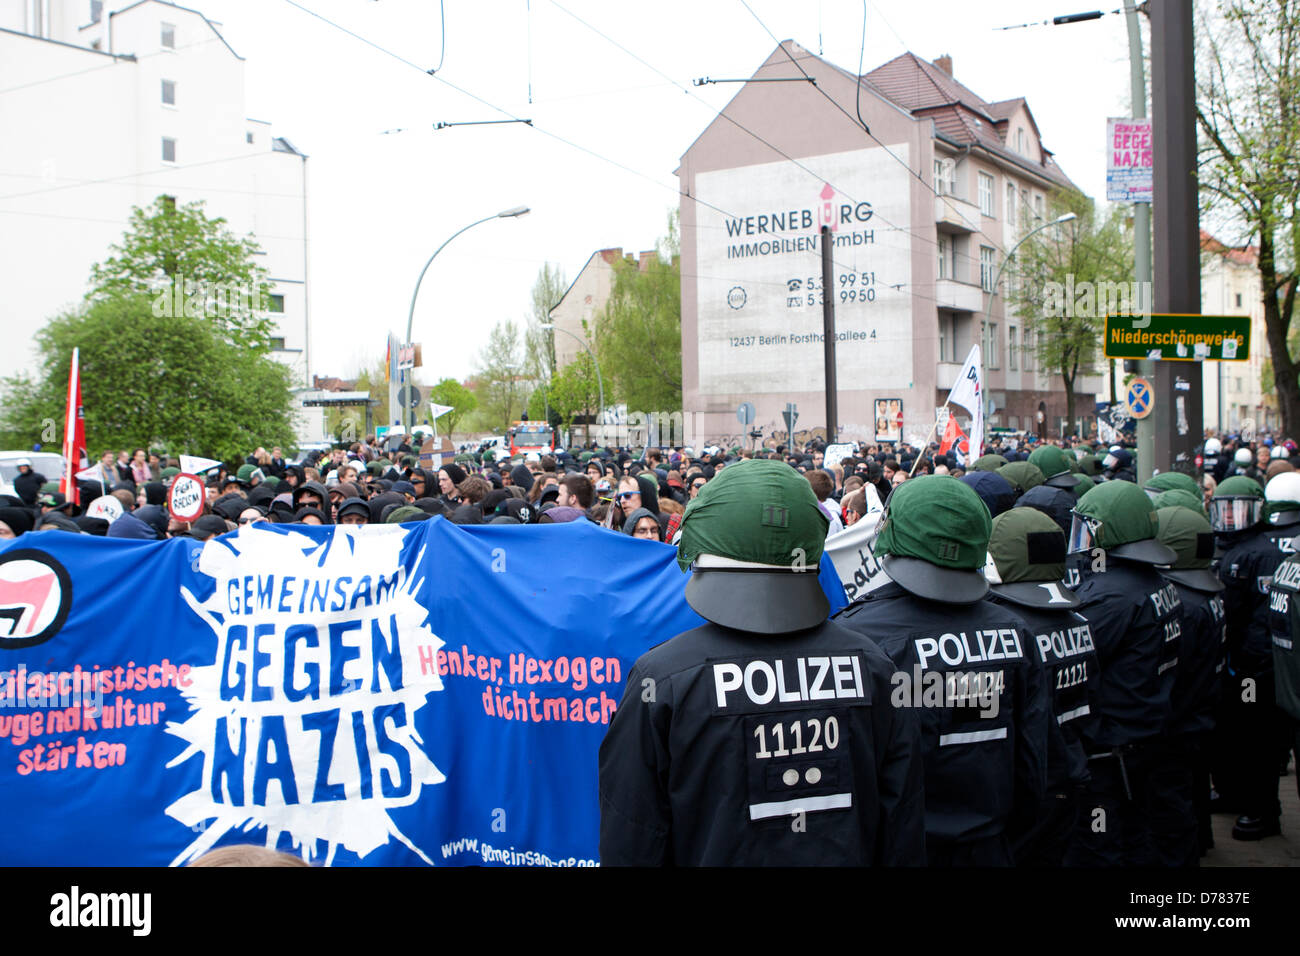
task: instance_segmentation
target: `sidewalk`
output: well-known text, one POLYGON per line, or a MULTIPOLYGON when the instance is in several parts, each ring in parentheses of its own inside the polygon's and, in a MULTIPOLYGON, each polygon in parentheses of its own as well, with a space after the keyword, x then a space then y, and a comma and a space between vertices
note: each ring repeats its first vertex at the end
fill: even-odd
POLYGON ((1260 841, 1245 842, 1232 839, 1231 832, 1236 816, 1227 814, 1215 814, 1212 819, 1215 845, 1201 861, 1201 865, 1209 867, 1242 866, 1300 866, 1300 798, 1297 794, 1296 779, 1297 768, 1293 764, 1288 774, 1279 780, 1279 792, 1282 808, 1281 835, 1260 841))

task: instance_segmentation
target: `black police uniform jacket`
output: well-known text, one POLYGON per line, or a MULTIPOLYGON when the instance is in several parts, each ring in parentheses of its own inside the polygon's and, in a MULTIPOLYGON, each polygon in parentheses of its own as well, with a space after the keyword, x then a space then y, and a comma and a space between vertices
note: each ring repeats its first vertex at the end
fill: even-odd
POLYGON ((1295 720, 1300 721, 1300 605, 1300 553, 1285 559, 1275 571, 1270 588, 1270 626, 1276 683, 1275 688, 1277 706, 1295 720))
POLYGON ((1028 607, 993 596, 994 603, 1004 604, 1024 619, 1032 638, 1030 652, 1037 655, 1044 669, 1052 707, 1052 718, 1049 722, 1049 738, 1047 764, 1047 788, 1049 793, 1067 792, 1088 780, 1087 755, 1082 739, 1085 728, 1093 727, 1097 720, 1097 695, 1100 683, 1100 672, 1090 626, 1086 618, 1072 610, 1028 607))
POLYGON ((1224 594, 1227 626, 1228 667, 1233 674, 1252 676, 1269 672, 1272 668, 1272 645, 1269 629, 1269 586, 1274 572, 1286 557, 1294 552, 1293 540, 1300 531, 1300 523, 1282 526, 1264 526, 1259 533, 1246 535, 1219 559, 1219 575, 1225 586, 1224 594))
POLYGON ((1093 727, 1085 728, 1085 743, 1091 755, 1149 741, 1165 730, 1171 715, 1171 701, 1180 648, 1182 610, 1177 588, 1149 565, 1100 554, 1095 561, 1082 569, 1082 578, 1075 592, 1082 602, 1077 610, 1089 623, 1098 658, 1101 680, 1098 690, 1099 719, 1093 727))
POLYGON ((1029 629, 1017 612, 986 600, 967 605, 952 605, 922 600, 891 581, 842 611, 834 620, 876 641, 899 669, 895 699, 900 710, 913 710, 919 715, 925 770, 925 824, 927 841, 940 844, 969 843, 1001 835, 1012 814, 1033 816, 1045 794, 1050 704, 1041 663, 1034 659, 1029 629), (940 698, 926 691, 941 682, 940 698))
POLYGON ((781 635, 760 635, 709 624, 684 633, 644 654, 636 663, 599 751, 600 853, 602 865, 925 865, 922 775, 916 715, 889 705, 892 664, 877 646, 831 621, 809 630, 781 635))
POLYGON ((1204 734, 1214 730, 1225 662, 1226 620, 1223 594, 1206 592, 1174 581, 1183 608, 1179 656, 1171 701, 1171 715, 1167 730, 1172 734, 1204 734))

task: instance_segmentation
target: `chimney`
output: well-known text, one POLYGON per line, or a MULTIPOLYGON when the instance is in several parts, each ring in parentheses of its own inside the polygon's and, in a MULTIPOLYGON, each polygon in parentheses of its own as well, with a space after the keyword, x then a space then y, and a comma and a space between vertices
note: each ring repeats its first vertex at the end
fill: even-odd
POLYGON ((650 264, 657 256, 657 252, 653 250, 648 251, 641 251, 638 264, 640 272, 647 272, 650 264))
POLYGON ((951 55, 945 54, 933 61, 933 65, 951 77, 953 76, 953 64, 951 55))

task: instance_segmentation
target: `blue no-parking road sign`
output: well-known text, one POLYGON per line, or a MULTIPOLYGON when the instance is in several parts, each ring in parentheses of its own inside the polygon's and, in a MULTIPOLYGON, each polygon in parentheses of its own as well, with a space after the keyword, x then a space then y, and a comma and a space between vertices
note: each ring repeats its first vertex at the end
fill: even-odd
POLYGON ((1154 403, 1154 392, 1150 382, 1142 378, 1135 378, 1129 385, 1127 395, 1127 403, 1131 416, 1136 419, 1144 419, 1151 413, 1154 403))

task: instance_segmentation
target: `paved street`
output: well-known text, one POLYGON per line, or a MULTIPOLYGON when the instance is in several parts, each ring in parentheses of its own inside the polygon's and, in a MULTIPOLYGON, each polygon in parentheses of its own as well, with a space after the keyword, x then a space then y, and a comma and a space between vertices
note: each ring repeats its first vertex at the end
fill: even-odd
POLYGON ((1294 763, 1288 773, 1280 782, 1280 795, 1282 806, 1282 835, 1255 842, 1244 842, 1231 839, 1231 831, 1236 816, 1228 814, 1216 814, 1213 818, 1215 846, 1202 860, 1202 866, 1300 866, 1300 799, 1297 795, 1294 763))

